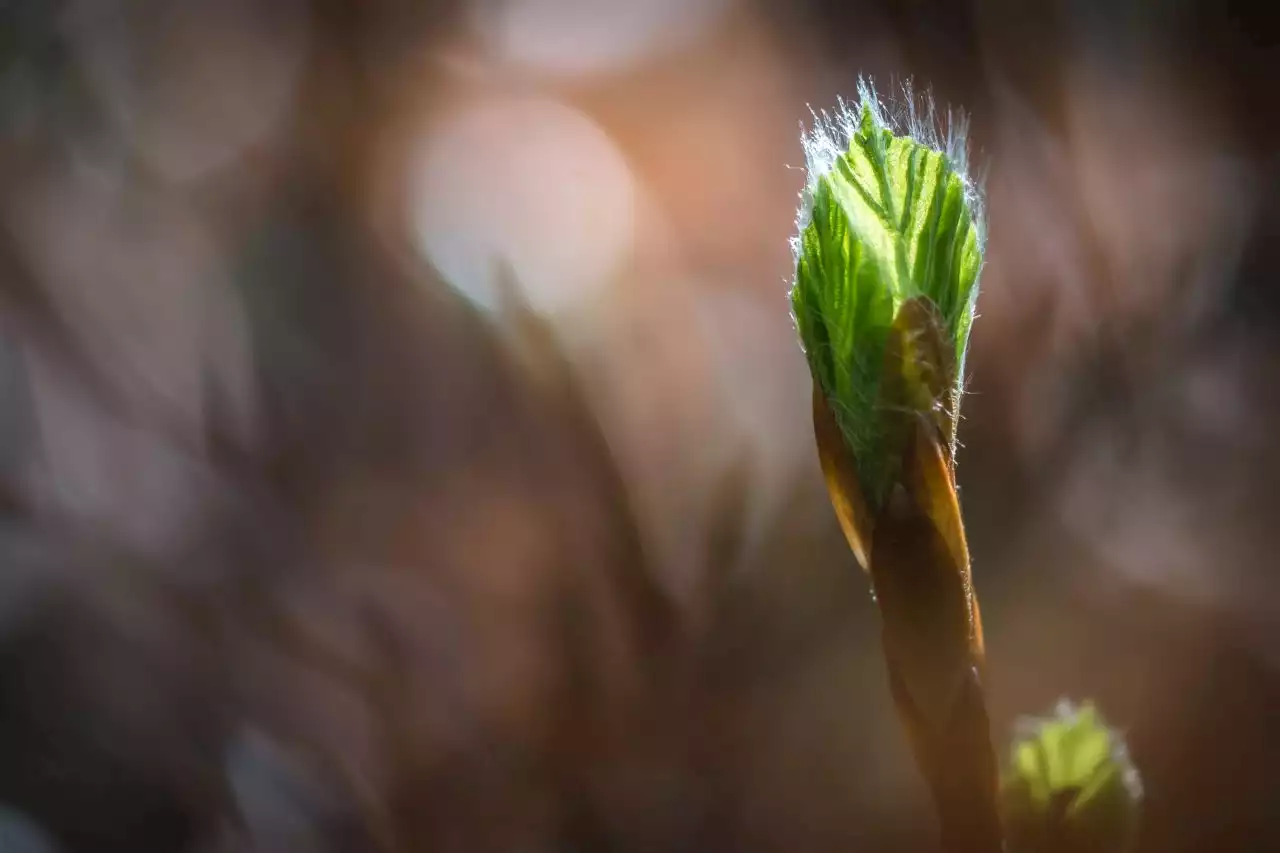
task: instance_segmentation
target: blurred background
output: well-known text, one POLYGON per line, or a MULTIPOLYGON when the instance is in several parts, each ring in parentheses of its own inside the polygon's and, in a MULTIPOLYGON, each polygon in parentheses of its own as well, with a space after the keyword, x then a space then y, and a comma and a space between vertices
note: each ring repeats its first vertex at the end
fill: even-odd
POLYGON ((802 161, 800 127, 870 74, 886 94, 904 80, 972 114, 972 156, 985 173, 991 223, 957 469, 986 627, 995 740, 1064 697, 1093 699, 1127 738, 1147 791, 1141 851, 1226 851, 1280 848, 1280 583, 1276 555, 1280 342, 1276 28, 1241 2, 751 0, 0 0, 0 851, 893 851, 936 850, 932 811, 892 712, 869 591, 837 528, 815 463, 807 375, 786 302, 802 161))

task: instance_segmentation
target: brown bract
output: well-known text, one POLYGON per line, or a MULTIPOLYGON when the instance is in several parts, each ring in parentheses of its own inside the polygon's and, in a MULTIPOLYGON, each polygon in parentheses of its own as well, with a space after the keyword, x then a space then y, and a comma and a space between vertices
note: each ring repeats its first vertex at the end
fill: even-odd
POLYGON ((947 401, 948 389, 955 387, 953 365, 941 343, 935 314, 929 304, 914 300, 905 304, 889 338, 881 397, 891 447, 900 452, 900 473, 881 509, 873 512, 859 487, 855 460, 844 441, 824 394, 815 387, 813 428, 831 501, 852 552, 870 576, 882 621, 883 649, 895 703, 920 769, 930 783, 939 814, 944 843, 950 851, 999 851, 1002 845, 995 799, 997 776, 981 682, 983 646, 980 616, 971 578, 968 549, 955 487, 951 437, 954 433, 954 406, 947 401))

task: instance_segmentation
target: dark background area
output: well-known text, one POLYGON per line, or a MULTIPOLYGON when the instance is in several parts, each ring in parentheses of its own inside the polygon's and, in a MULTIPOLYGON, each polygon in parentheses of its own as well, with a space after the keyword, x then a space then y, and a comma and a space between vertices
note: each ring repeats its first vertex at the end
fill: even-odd
POLYGON ((1280 585, 1274 547, 1280 421, 1275 26, 1248 3, 649 0, 82 2, 0 2, 0 851, 823 851, 936 850, 930 806, 892 713, 867 583, 842 542, 816 466, 807 374, 785 303, 801 166, 800 125, 870 74, 886 96, 904 79, 971 114, 971 156, 985 174, 990 233, 957 469, 986 633, 994 738, 1003 745, 1019 716, 1047 713, 1059 698, 1092 699, 1125 736, 1146 785, 1142 852, 1280 849, 1275 770, 1280 758, 1280 585))

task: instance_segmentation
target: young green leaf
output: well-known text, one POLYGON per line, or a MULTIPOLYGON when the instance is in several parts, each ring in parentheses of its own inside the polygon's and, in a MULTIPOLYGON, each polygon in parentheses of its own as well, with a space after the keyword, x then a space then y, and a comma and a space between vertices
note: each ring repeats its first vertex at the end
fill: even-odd
POLYGON ((882 505, 899 469, 903 428, 891 415, 907 410, 936 417, 952 457, 964 363, 985 244, 980 195, 966 173, 963 119, 952 122, 944 143, 936 131, 932 106, 919 121, 910 92, 904 131, 892 128, 870 86, 862 83, 856 105, 841 104, 834 117, 822 114, 804 140, 809 175, 793 244, 797 268, 791 293, 792 313, 816 384, 825 396, 856 465, 859 482, 872 513, 882 505), (908 344, 933 332, 942 342, 942 353, 886 365, 886 351, 903 306, 913 301, 924 307, 900 330, 908 344), (929 382, 911 373, 921 370, 936 374, 929 382), (937 329, 918 325, 923 316, 937 329))
POLYGON ((1000 794, 1012 853, 1047 853, 1059 850, 1089 850, 1101 853, 1121 853, 1131 848, 1135 837, 1143 787, 1120 736, 1104 724, 1093 704, 1087 702, 1078 707, 1062 701, 1051 718, 1025 721, 1012 749, 1000 794))

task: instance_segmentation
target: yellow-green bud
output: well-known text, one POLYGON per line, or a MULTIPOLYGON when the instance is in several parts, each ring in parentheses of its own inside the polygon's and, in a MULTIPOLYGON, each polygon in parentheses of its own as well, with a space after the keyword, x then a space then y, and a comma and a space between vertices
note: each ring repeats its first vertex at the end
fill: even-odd
POLYGON ((855 105, 840 104, 834 116, 821 114, 804 138, 808 177, 793 243, 797 269, 791 293, 792 314, 816 385, 825 396, 856 465, 860 487, 873 512, 883 505, 900 468, 900 441, 892 415, 906 405, 936 417, 953 451, 964 363, 984 250, 984 226, 980 193, 966 174, 965 119, 952 117, 945 136, 940 135, 930 102, 921 110, 908 90, 902 122, 890 122, 869 84, 863 82, 855 105), (944 383, 944 393, 902 396, 901 377, 886 376, 886 349, 901 308, 912 300, 922 301, 938 328, 919 332, 938 336, 943 363, 924 365, 944 383), (897 383, 897 394, 885 386, 897 383))
POLYGON ((1131 849, 1136 836, 1143 790, 1138 773, 1119 734, 1105 725, 1092 702, 1077 706, 1063 700, 1052 717, 1024 721, 1014 742, 1001 787, 1001 799, 1009 853, 1054 853, 1072 851, 1095 853, 1122 853, 1131 849))

